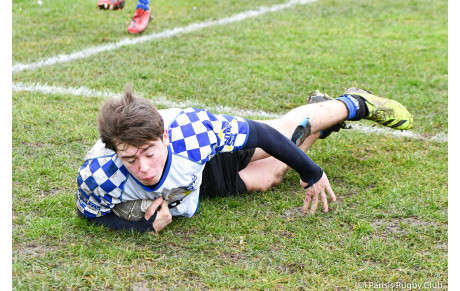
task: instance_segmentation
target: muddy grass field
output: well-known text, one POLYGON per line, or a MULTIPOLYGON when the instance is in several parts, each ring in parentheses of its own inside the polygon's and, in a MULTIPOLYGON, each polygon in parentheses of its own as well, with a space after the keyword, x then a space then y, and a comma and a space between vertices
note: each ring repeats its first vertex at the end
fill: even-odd
POLYGON ((32 1, 19 0, 12 3, 12 209, 12 289, 17 290, 159 290, 207 289, 216 290, 335 290, 448 288, 448 54, 447 0, 317 1, 165 1, 151 2, 153 20, 141 37, 127 35, 127 24, 134 11, 135 1, 128 1, 122 11, 98 11, 94 0, 71 2, 62 0, 32 1), (96 115, 106 96, 119 96, 130 82, 136 94, 148 98, 159 108, 196 106, 206 108, 215 113, 226 113, 257 119, 273 118, 305 103, 306 97, 317 89, 334 97, 340 96, 346 87, 361 87, 403 103, 414 115, 414 128, 405 133, 389 130, 368 121, 351 123, 353 128, 335 133, 326 139, 317 141, 307 153, 327 174, 338 199, 330 204, 331 212, 304 216, 301 212, 304 196, 297 173, 290 171, 280 185, 267 192, 201 200, 197 214, 192 219, 176 218, 160 235, 115 231, 92 225, 77 217, 75 206, 76 176, 86 153, 98 138, 96 115))

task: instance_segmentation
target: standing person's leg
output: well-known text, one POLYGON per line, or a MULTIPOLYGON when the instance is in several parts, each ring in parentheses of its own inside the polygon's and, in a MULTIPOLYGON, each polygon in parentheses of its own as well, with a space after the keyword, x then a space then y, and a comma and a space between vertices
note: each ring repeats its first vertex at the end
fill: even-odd
POLYGON ((139 34, 146 30, 148 24, 151 20, 151 12, 149 7, 150 1, 151 0, 138 0, 138 1, 134 15, 130 24, 129 23, 128 32, 131 34, 139 34))

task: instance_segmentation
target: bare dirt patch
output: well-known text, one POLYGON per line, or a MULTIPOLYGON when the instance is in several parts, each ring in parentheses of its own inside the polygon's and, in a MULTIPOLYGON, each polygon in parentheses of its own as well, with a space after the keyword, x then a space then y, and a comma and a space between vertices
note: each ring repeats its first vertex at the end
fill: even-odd
POLYGON ((394 218, 387 220, 380 219, 371 221, 371 225, 375 230, 379 231, 383 231, 384 233, 395 234, 405 234, 409 231, 405 226, 407 225, 413 227, 421 227, 425 228, 433 225, 431 222, 423 221, 416 217, 410 217, 408 218, 394 218))
POLYGON ((35 243, 30 243, 26 245, 19 245, 17 248, 13 249, 13 253, 15 253, 19 255, 19 256, 30 257, 44 257, 47 253, 52 252, 57 250, 57 247, 49 246, 45 246, 39 245, 35 243))
POLYGON ((283 217, 289 220, 289 219, 293 219, 300 216, 304 216, 303 212, 302 211, 302 206, 298 207, 296 207, 289 209, 285 210, 283 213, 283 217))
POLYGON ((225 252, 221 253, 222 256, 227 258, 233 261, 238 261, 247 260, 246 256, 241 253, 234 253, 225 252))
POLYGON ((21 141, 21 144, 27 146, 28 148, 35 149, 39 148, 50 147, 54 146, 53 144, 45 143, 34 141, 29 142, 23 141, 21 141))
POLYGON ((145 291, 152 290, 146 287, 146 283, 142 282, 135 282, 134 284, 133 282, 132 289, 134 291, 145 291))
POLYGON ((39 197, 55 196, 66 191, 64 188, 57 188, 59 189, 52 188, 54 189, 50 189, 47 191, 41 191, 41 194, 40 192, 39 197))
POLYGON ((279 267, 280 271, 287 273, 288 273, 292 274, 303 270, 304 268, 305 270, 306 265, 304 264, 290 263, 292 264, 283 264, 280 266, 279 267))

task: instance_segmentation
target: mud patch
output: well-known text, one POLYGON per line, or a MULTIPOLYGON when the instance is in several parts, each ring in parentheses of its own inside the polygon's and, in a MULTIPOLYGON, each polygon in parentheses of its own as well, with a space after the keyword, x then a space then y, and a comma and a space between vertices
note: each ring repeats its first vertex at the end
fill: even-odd
MULTIPOLYGON (((301 217, 305 217, 311 215, 309 212, 307 214, 303 214, 303 206, 298 206, 300 207, 296 207, 289 209, 285 210, 282 215, 286 220, 293 220, 301 217)), ((319 203, 315 213, 324 213, 323 208, 322 210, 322 205, 319 203)), ((331 207, 331 204, 328 204, 329 210, 328 214, 334 211, 334 208, 331 207)))
POLYGON ((306 267, 305 264, 301 264, 294 263, 290 264, 284 264, 279 267, 279 270, 283 272, 291 274, 302 271, 306 267))
POLYGON ((370 259, 365 261, 366 265, 370 266, 368 267, 377 266, 379 263, 373 260, 370 259))
POLYGON ((377 231, 383 231, 384 233, 395 234, 407 234, 408 230, 405 225, 412 227, 421 227, 425 228, 433 225, 433 223, 421 220, 415 217, 411 217, 407 218, 395 218, 388 220, 374 220, 370 223, 373 228, 377 231))
POLYGON ((220 254, 222 255, 222 256, 229 259, 233 261, 240 261, 248 259, 243 254, 239 253, 232 253, 224 252, 220 254))
POLYGON ((146 287, 146 283, 142 282, 135 282, 134 284, 133 282, 132 289, 134 291, 149 291, 150 289, 146 287))
POLYGON ((26 146, 30 148, 43 148, 41 147, 49 146, 49 144, 47 144, 39 142, 29 142, 21 141, 21 144, 26 146))
POLYGON ((47 253, 56 251, 57 249, 56 247, 46 246, 42 246, 35 243, 31 243, 23 246, 18 246, 17 250, 13 250, 13 253, 15 253, 21 256, 28 257, 43 257, 48 254, 47 253))
MULTIPOLYGON (((339 178, 330 178, 331 183, 330 184, 336 195, 337 200, 333 203, 338 203, 346 201, 364 191, 373 189, 377 186, 376 185, 375 183, 370 183, 367 185, 363 187, 350 187, 349 183, 346 182, 346 181, 339 178)), ((329 197, 328 196, 328 201, 332 203, 329 197)))
POLYGON ((283 230, 279 232, 279 235, 280 237, 289 238, 295 237, 295 234, 292 232, 285 230, 283 230))
POLYGON ((66 190, 62 188, 57 188, 59 189, 51 189, 47 191, 41 191, 41 194, 40 192, 39 197, 58 196, 57 195, 64 192, 66 190))
POLYGON ((441 250, 446 252, 448 251, 448 247, 447 243, 442 243, 444 244, 437 244, 436 247, 437 248, 441 250))
POLYGON ((175 236, 179 238, 187 239, 191 239, 191 238, 195 237, 196 234, 195 231, 191 230, 177 229, 175 232, 175 236))
POLYGON ((305 216, 302 211, 302 207, 303 209, 302 205, 301 207, 295 207, 284 211, 283 213, 283 217, 289 220, 292 219, 303 216, 305 216))

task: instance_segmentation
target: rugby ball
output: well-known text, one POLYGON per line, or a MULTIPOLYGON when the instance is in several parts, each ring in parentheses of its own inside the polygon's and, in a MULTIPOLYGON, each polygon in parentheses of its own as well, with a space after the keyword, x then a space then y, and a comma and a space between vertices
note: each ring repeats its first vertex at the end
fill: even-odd
POLYGON ((143 218, 145 213, 150 205, 152 204, 153 200, 132 200, 116 204, 112 210, 114 214, 126 220, 131 221, 139 221, 143 218))

